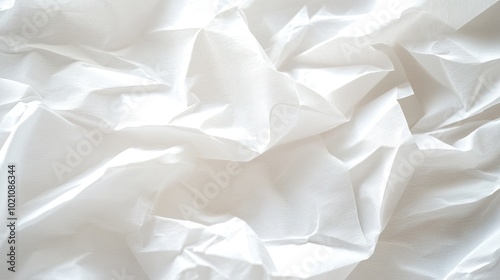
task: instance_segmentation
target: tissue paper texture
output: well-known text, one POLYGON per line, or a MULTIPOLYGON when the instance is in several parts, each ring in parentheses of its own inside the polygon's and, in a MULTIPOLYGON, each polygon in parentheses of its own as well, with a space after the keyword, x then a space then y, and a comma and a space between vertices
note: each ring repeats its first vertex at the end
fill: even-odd
POLYGON ((500 121, 500 3, 496 0, 468 1, 374 1, 237 0, 191 1, 162 0, 13 1, 0 1, 0 155, 2 231, 2 279, 163 279, 335 280, 340 279, 496 279, 500 273, 500 121))

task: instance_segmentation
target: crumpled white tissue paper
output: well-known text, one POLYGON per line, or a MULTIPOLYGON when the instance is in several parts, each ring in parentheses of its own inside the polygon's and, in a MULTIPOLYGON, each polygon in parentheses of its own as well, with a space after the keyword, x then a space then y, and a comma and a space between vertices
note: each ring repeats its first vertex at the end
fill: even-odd
POLYGON ((4 256, 0 279, 244 280, 493 279, 500 277, 500 1, 370 0, 366 1, 246 0, 104 0, 5 0, 0 2, 0 209, 3 219, 0 253, 4 256))

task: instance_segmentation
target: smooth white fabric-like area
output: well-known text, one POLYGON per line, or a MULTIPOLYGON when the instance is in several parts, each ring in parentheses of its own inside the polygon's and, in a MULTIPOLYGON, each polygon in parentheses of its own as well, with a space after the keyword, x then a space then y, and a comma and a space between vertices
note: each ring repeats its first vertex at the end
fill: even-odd
POLYGON ((269 280, 302 279, 318 280, 413 279, 498 279, 500 272, 500 6, 499 0, 416 1, 386 0, 349 1, 301 0, 107 0, 50 0, 8 1, 0 1, 0 188, 2 279, 269 280))

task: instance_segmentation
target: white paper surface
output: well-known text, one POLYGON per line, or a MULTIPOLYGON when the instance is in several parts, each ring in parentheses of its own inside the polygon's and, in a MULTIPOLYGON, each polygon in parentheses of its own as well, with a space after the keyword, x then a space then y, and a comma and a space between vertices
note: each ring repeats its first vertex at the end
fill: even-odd
POLYGON ((500 30, 500 2, 495 0, 469 1, 306 1, 302 0, 208 1, 114 0, 104 1, 0 1, 0 153, 1 209, 4 224, 1 237, 2 268, 0 279, 201 279, 249 279, 253 280, 302 279, 497 279, 500 274, 500 143, 500 30))

